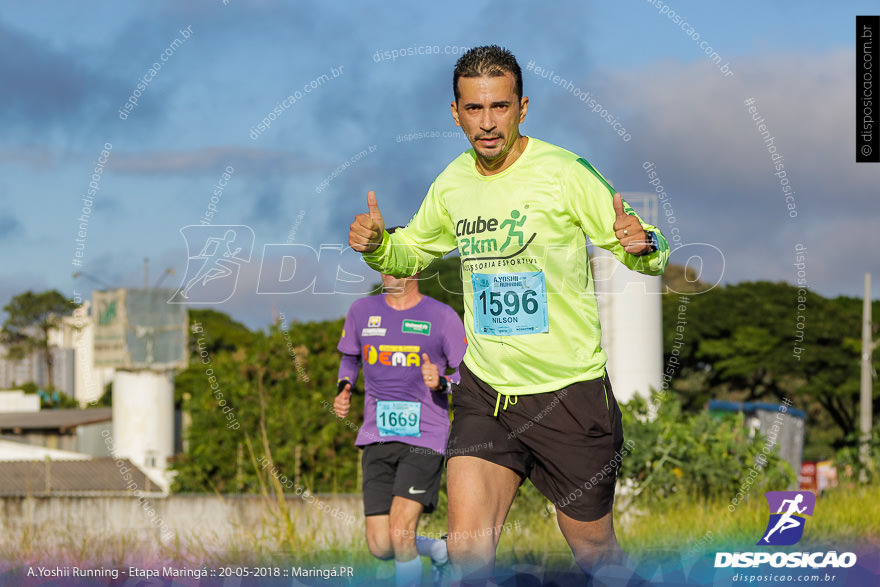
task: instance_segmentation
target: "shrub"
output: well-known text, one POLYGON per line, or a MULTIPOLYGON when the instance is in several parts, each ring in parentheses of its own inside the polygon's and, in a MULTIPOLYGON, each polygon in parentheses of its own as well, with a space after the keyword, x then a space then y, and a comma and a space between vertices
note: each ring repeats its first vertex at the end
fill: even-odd
MULTIPOLYGON (((655 412, 644 398, 637 396, 621 406, 626 441, 634 444, 621 465, 620 480, 629 484, 640 503, 650 504, 669 499, 697 499, 732 498, 747 484, 749 494, 760 495, 766 490, 785 489, 796 479, 790 465, 779 457, 775 448, 767 457, 761 453, 766 441, 761 434, 750 435, 742 413, 728 419, 716 419, 706 411, 694 414, 683 413, 678 399, 667 397, 655 412)), ((652 400, 656 406, 659 402, 656 394, 652 400)))

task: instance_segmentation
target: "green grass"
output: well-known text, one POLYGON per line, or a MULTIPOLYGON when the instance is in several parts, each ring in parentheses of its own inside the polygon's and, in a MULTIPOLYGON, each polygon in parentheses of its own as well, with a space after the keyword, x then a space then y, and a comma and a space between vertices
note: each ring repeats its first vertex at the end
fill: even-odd
MULTIPOLYGON (((740 504, 733 513, 728 510, 729 501, 703 501, 681 498, 647 510, 638 510, 638 499, 631 505, 625 504, 626 499, 618 499, 615 505, 615 530, 622 548, 634 559, 659 551, 672 551, 691 557, 732 548, 745 549, 756 543, 765 529, 768 519, 767 503, 762 494, 756 493, 744 504, 740 504)), ((814 516, 808 520, 804 536, 798 547, 805 549, 869 544, 880 550, 880 484, 839 487, 826 493, 817 499, 814 516)), ((573 562, 569 549, 558 528, 552 506, 527 482, 520 491, 507 519, 512 528, 503 534, 498 549, 498 565, 530 564, 549 567, 569 567, 573 562)), ((422 527, 429 529, 443 528, 446 520, 444 515, 436 515, 422 527)))
MULTIPOLYGON (((677 503, 655 508, 651 511, 626 515, 618 511, 617 535, 624 549, 632 555, 656 549, 679 549, 692 551, 696 554, 726 549, 732 546, 743 548, 755 544, 766 527, 768 519, 767 503, 762 494, 756 494, 730 513, 727 501, 677 503)), ((870 486, 840 487, 827 492, 817 499, 814 515, 808 520, 800 547, 807 548, 820 546, 868 543, 880 548, 880 485, 870 486)))
MULTIPOLYGON (((344 564, 371 570, 390 563, 377 563, 367 552, 362 518, 339 535, 324 535, 322 513, 314 508, 298 509, 292 517, 292 528, 281 520, 275 504, 268 502, 266 513, 259 527, 237 529, 232 539, 221 544, 192 533, 162 545, 155 541, 134 540, 123 534, 87 533, 80 526, 61 533, 25 527, 10 531, 0 538, 0 559, 6 569, 46 562, 121 566, 140 564, 217 567, 226 565, 283 564, 295 563, 301 565, 344 564)), ((635 561, 656 551, 675 551, 685 558, 732 548, 747 549, 756 543, 766 526, 768 511, 763 495, 755 494, 731 514, 727 501, 689 501, 683 498, 642 512, 618 499, 615 514, 615 531, 623 548, 635 561)), ((862 545, 880 549, 880 485, 839 487, 818 498, 813 518, 808 520, 803 540, 798 545, 802 550, 862 545)), ((558 528, 551 505, 528 483, 521 489, 507 519, 508 525, 499 542, 498 566, 531 565, 557 569, 572 568, 572 556, 558 528)), ((445 495, 436 514, 421 517, 420 534, 438 537, 447 531, 445 495)))

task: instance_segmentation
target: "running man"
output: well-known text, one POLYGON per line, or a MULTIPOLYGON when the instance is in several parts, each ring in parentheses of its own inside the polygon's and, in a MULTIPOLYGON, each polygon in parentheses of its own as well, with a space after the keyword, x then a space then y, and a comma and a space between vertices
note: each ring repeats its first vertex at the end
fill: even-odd
POLYGON ((350 228, 349 243, 377 271, 400 276, 412 275, 436 258, 458 248, 461 255, 468 348, 453 399, 454 410, 447 466, 449 505, 449 556, 465 581, 485 582, 493 571, 499 534, 520 483, 527 477, 556 507, 558 524, 581 569, 590 576, 602 565, 622 565, 626 560, 613 532, 612 511, 619 452, 623 442, 620 413, 605 371, 606 355, 600 346, 600 324, 585 239, 612 252, 627 268, 651 275, 662 274, 669 256, 668 244, 658 229, 644 223, 591 164, 571 152, 518 132, 530 102, 523 94, 521 70, 510 51, 493 46, 472 48, 458 60, 453 76, 452 117, 474 148, 460 155, 437 177, 410 223, 392 235, 387 233, 374 191, 367 194, 368 213, 358 214, 350 228), (520 217, 516 231, 529 236, 520 247, 499 228, 504 219, 520 217))
POLYGON ((775 526, 766 535, 763 539, 765 543, 769 543, 769 537, 779 529, 780 534, 786 530, 799 527, 802 522, 792 516, 795 514, 801 514, 807 510, 807 505, 802 509, 797 506, 803 501, 803 494, 797 494, 794 499, 784 500, 780 503, 779 511, 775 512, 782 515, 775 526), (788 510, 783 513, 786 504, 789 504, 788 510))
POLYGON ((510 242, 513 236, 517 236, 518 240, 518 246, 523 246, 523 233, 515 228, 521 227, 525 223, 526 217, 524 217, 518 220, 514 220, 519 216, 519 211, 514 209, 511 213, 511 217, 500 223, 499 229, 502 229, 506 226, 510 226, 507 238, 501 246, 501 250, 504 250, 510 242))
POLYGON ((233 271, 230 264, 234 267, 235 263, 230 263, 227 259, 235 258, 241 251, 241 246, 233 251, 230 247, 235 240, 236 232, 232 230, 227 230, 223 238, 209 238, 198 255, 193 259, 201 259, 205 261, 196 274, 187 284, 181 293, 183 298, 188 298, 189 291, 196 285, 200 283, 202 286, 206 286, 208 282, 231 275, 233 271))
POLYGON ((338 392, 334 405, 335 414, 342 419, 350 412, 351 392, 363 364, 365 396, 364 420, 356 439, 356 445, 363 447, 363 493, 367 544, 372 555, 381 560, 394 559, 397 586, 421 583, 421 562, 418 555, 431 556, 435 580, 447 560, 446 541, 415 535, 421 513, 430 513, 436 508, 449 429, 448 395, 451 383, 459 382, 458 368, 466 348, 464 329, 460 318, 452 308, 419 292, 417 278, 397 278, 382 274, 385 294, 356 300, 348 311, 338 349, 343 354, 338 377, 338 392), (445 376, 448 367, 456 370, 451 376, 445 376))

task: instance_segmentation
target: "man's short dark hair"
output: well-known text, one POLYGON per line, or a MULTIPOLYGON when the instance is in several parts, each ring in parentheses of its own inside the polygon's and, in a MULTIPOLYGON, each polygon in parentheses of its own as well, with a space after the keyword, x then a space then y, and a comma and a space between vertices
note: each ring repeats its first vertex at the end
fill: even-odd
POLYGON ((459 77, 481 77, 485 76, 492 77, 502 76, 506 73, 511 73, 515 81, 515 90, 518 98, 521 99, 523 94, 523 87, 521 70, 514 55, 510 51, 496 45, 473 47, 460 57, 455 66, 453 78, 453 89, 456 102, 460 97, 460 92, 458 86, 459 77))

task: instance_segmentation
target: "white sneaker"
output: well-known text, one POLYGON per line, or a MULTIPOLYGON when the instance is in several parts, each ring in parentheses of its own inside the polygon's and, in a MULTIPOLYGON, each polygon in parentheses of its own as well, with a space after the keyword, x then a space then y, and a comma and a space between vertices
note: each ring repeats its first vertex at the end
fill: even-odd
POLYGON ((447 559, 447 562, 440 565, 432 563, 431 572, 433 587, 447 587, 451 584, 452 570, 452 566, 447 559))
POLYGON ((446 542, 448 535, 441 536, 443 547, 443 553, 444 559, 440 564, 432 554, 432 565, 431 570, 432 580, 434 587, 446 587, 451 584, 452 566, 448 558, 448 552, 446 548, 446 542))

